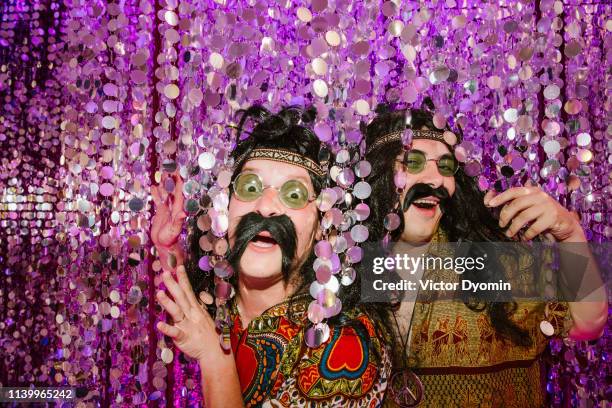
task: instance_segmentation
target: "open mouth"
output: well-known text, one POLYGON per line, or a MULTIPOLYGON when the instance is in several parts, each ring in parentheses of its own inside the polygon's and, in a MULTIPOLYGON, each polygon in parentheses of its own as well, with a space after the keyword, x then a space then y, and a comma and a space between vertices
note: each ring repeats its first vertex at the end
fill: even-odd
POLYGON ((435 207, 439 204, 439 201, 434 199, 426 198, 424 198, 420 199, 414 200, 412 204, 421 209, 431 209, 435 207))
POLYGON ((263 231, 255 236, 251 241, 252 244, 257 247, 264 248, 270 248, 278 244, 276 240, 272 237, 271 236, 269 232, 265 231, 263 231))

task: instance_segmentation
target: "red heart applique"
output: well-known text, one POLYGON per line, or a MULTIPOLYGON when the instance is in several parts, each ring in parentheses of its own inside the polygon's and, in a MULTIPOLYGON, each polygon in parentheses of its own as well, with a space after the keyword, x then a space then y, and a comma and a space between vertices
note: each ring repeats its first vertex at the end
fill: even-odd
POLYGON ((338 373, 344 371, 350 378, 350 374, 360 370, 364 364, 364 352, 362 340, 352 329, 342 329, 342 332, 332 346, 328 355, 326 367, 329 371, 338 373))

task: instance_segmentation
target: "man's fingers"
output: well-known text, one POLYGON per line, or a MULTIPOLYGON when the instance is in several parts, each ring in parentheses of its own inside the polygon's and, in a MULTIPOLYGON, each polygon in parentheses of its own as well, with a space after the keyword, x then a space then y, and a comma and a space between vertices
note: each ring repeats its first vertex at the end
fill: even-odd
POLYGON ((488 191, 487 192, 484 197, 484 202, 485 206, 488 206, 491 199, 496 196, 497 192, 493 189, 492 189, 488 191))
POLYGON ((182 333, 182 330, 175 326, 173 326, 161 321, 157 323, 157 327, 163 334, 172 338, 178 341, 179 340, 182 333))
POLYGON ((167 214, 169 211, 168 205, 166 203, 165 199, 162 199, 161 192, 164 189, 160 189, 160 186, 152 186, 151 189, 151 193, 154 203, 156 207, 155 210, 156 214, 167 214))
POLYGON ((161 198, 159 194, 158 187, 159 186, 155 185, 151 187, 151 194, 155 205, 158 207, 161 205, 161 198))
POLYGON ((185 267, 184 265, 179 265, 177 269, 178 282, 184 293, 185 293, 188 300, 193 307, 198 307, 198 303, 196 299, 191 285, 188 278, 185 267))
POLYGON ((535 220, 542 215, 542 209, 537 207, 529 207, 516 216, 512 221, 512 222, 506 233, 507 237, 512 237, 522 229, 526 224, 535 220))
POLYGON ((168 297, 164 291, 160 290, 156 292, 156 297, 161 305, 170 315, 174 321, 178 321, 182 320, 185 316, 185 314, 174 301, 168 297))
POLYGON ((190 305, 185 293, 173 276, 167 271, 162 272, 162 278, 174 300, 185 314, 191 309, 191 305, 190 305))
POLYGON ((530 240, 534 238, 539 235, 547 229, 548 229, 548 223, 546 219, 544 218, 540 218, 530 226, 527 230, 523 235, 523 239, 526 240, 530 240))
POLYGON ((527 195, 533 192, 530 188, 526 187, 516 187, 505 191, 496 196, 489 201, 489 207, 496 207, 514 199, 527 195))
POLYGON ((158 187, 159 196, 163 204, 166 204, 168 197, 168 193, 163 182, 159 184, 158 187))
POLYGON ((177 174, 175 187, 173 197, 174 195, 174 200, 172 204, 172 212, 175 217, 184 212, 184 204, 183 187, 184 183, 180 175, 177 174))
POLYGON ((505 205, 502 209, 499 216, 499 223, 500 227, 504 227, 513 220, 518 213, 530 207, 534 206, 537 201, 535 197, 531 195, 527 195, 515 199, 511 202, 505 205))
MULTIPOLYGON (((169 215, 168 207, 164 203, 160 201, 159 192, 159 186, 153 186, 151 191, 153 198, 154 202, 156 205, 155 212, 152 218, 151 223, 151 236, 155 243, 156 244, 160 244, 159 239, 161 230, 166 227, 169 215)), ((179 231, 180 234, 180 228, 179 231)))

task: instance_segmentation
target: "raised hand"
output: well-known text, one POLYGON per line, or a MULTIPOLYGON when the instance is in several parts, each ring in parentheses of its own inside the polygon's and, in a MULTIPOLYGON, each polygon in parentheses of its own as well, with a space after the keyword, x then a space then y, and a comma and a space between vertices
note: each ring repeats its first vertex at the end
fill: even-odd
POLYGON ((584 234, 576 214, 569 211, 561 205, 557 201, 538 186, 528 185, 528 186, 511 188, 497 195, 494 190, 488 191, 484 198, 484 203, 489 207, 496 207, 503 205, 499 219, 499 224, 502 228, 509 225, 506 233, 507 237, 513 237, 525 226, 530 223, 530 225, 521 237, 526 240, 530 240, 543 233, 551 235, 557 241, 569 241, 582 242, 586 241, 584 234))
POLYGON ((177 242, 182 229, 183 222, 187 215, 183 208, 184 202, 183 191, 183 182, 178 172, 162 176, 162 184, 167 177, 172 177, 176 185, 173 191, 170 195, 161 185, 151 186, 151 192, 156 208, 152 221, 151 236, 154 243, 157 248, 170 248, 177 242))
POLYGON ((182 191, 183 187, 183 182, 178 172, 168 175, 162 176, 162 182, 171 176, 175 182, 175 186, 172 194, 168 194, 163 186, 151 186, 151 192, 156 207, 155 213, 152 219, 151 237, 159 255, 160 261, 164 270, 174 270, 175 267, 183 263, 184 259, 184 254, 178 242, 186 214, 183 209, 184 200, 182 191))
MULTIPOLYGON (((171 295, 172 299, 163 291, 158 291, 156 297, 161 305, 171 316, 174 322, 172 325, 164 322, 158 322, 157 327, 163 334, 172 338, 175 345, 186 355, 197 360, 201 373, 204 406, 211 408, 243 407, 241 388, 233 353, 224 351, 220 344, 214 321, 202 305, 197 302, 183 265, 177 268, 178 283, 170 272, 166 271, 162 273, 162 279, 171 295)), ((207 294, 200 294, 200 298, 205 302, 213 299, 207 294)))
POLYGON ((184 353, 202 363, 211 364, 223 360, 224 353, 219 344, 219 336, 216 331, 215 323, 203 305, 198 304, 183 265, 177 267, 178 283, 169 271, 162 272, 163 281, 171 295, 172 299, 162 289, 156 293, 156 297, 161 306, 168 312, 174 321, 172 325, 162 322, 158 322, 157 327, 163 334, 171 337, 178 348, 184 353))

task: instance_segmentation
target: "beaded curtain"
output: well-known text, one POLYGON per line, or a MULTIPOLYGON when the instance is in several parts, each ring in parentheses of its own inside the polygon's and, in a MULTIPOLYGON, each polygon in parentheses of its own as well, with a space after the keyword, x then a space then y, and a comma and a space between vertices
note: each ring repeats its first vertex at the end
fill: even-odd
MULTIPOLYGON (((609 242, 612 232, 610 181, 612 166, 611 78, 612 42, 612 7, 607 1, 502 1, 490 3, 466 0, 379 1, 307 0, 269 2, 220 0, 5 0, 0 6, 0 351, 0 385, 76 386, 80 406, 197 405, 201 402, 198 368, 153 328, 156 321, 165 317, 153 298, 162 270, 149 236, 151 216, 154 210, 149 188, 160 181, 162 172, 178 170, 186 182, 184 189, 186 212, 195 214, 231 143, 236 111, 258 102, 274 110, 291 103, 314 104, 319 114, 313 128, 318 137, 335 148, 362 143, 358 125, 371 119, 377 104, 419 107, 425 95, 434 99, 436 124, 462 127, 465 140, 457 150, 466 170, 483 189, 522 185, 529 177, 568 208, 578 211, 590 242, 609 242)), ((608 330, 599 342, 577 344, 569 340, 551 342, 547 392, 553 406, 600 405, 605 398, 605 374, 609 369, 608 330)))

